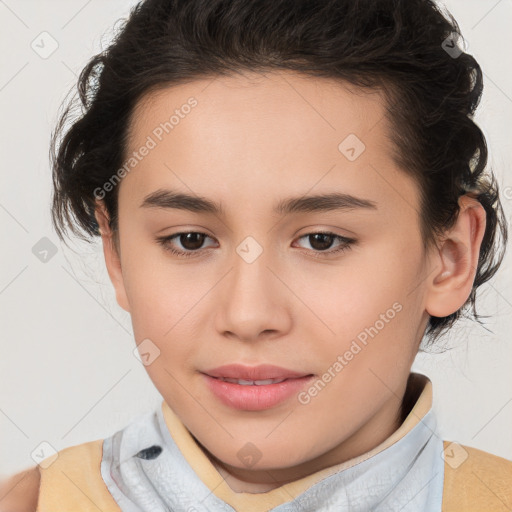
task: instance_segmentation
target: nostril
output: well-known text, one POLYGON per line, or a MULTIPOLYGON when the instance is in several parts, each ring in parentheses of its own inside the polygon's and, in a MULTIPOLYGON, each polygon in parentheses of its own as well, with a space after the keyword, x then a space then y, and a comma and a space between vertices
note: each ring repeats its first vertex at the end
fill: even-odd
POLYGON ((147 448, 140 451, 136 454, 136 457, 147 460, 151 460, 156 458, 160 455, 162 451, 162 447, 157 445, 154 445, 148 448, 147 448))

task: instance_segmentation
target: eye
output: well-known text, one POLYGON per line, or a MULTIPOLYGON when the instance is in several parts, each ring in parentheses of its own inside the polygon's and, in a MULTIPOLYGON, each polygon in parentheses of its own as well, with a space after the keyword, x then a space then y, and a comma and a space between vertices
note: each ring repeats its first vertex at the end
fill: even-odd
MULTIPOLYGON (((208 239, 214 240, 208 235, 201 232, 180 232, 169 236, 159 237, 155 240, 166 250, 179 257, 190 257, 201 252, 204 241, 208 239), (181 249, 174 246, 178 241, 181 246, 181 249)), ((302 236, 297 240, 307 239, 312 247, 312 255, 315 257, 327 257, 348 250, 356 240, 338 235, 330 232, 314 232, 302 236), (335 240, 339 242, 337 248, 329 250, 335 240)))
POLYGON ((158 243, 164 247, 164 249, 178 256, 186 257, 190 257, 199 252, 199 250, 204 242, 205 238, 210 238, 207 234, 200 232, 182 232, 164 237, 159 237, 156 239, 158 243), (182 245, 183 249, 176 248, 173 244, 175 238, 182 245))
POLYGON ((307 239, 313 249, 313 257, 327 257, 333 254, 340 253, 349 249, 351 245, 357 242, 353 239, 349 238, 329 232, 317 232, 313 233, 309 233, 300 237, 298 240, 307 239), (340 243, 334 250, 328 250, 336 240, 340 243))

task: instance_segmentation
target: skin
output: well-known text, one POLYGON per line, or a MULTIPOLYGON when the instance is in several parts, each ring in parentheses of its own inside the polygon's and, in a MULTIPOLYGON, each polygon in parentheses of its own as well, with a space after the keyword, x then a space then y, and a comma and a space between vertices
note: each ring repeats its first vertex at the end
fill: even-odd
POLYGON ((432 251, 424 252, 419 229, 419 193, 416 183, 394 163, 382 96, 376 92, 365 92, 329 80, 304 77, 291 72, 273 72, 266 75, 249 74, 200 80, 150 93, 135 107, 127 153, 140 149, 154 129, 193 95, 199 104, 121 181, 119 191, 119 232, 111 233, 101 200, 95 213, 101 228, 106 265, 120 306, 131 314, 136 344, 149 337, 161 353, 146 369, 159 392, 176 413, 235 492, 264 492, 369 451, 390 436, 399 426, 399 409, 410 370, 430 314, 443 317, 459 309, 470 294, 478 261, 478 252, 485 228, 485 212, 479 203, 467 195, 460 199, 461 212, 455 225, 432 251), (346 351, 359 333, 376 322, 396 302, 403 308, 307 405, 300 404, 295 397, 269 410, 239 411, 220 403, 206 386, 199 371, 234 362, 252 365, 268 363, 320 376, 346 351), (342 191, 377 203, 377 210, 361 209, 276 215, 271 209, 283 198, 342 191), (223 204, 223 215, 140 206, 145 196, 162 188, 202 196, 223 204), (202 247, 178 237, 168 244, 175 248, 197 252, 188 258, 172 255, 155 238, 182 232, 206 232, 202 247), (357 240, 343 252, 325 255, 340 246, 338 239, 326 239, 327 250, 306 235, 324 230, 357 240), (351 132, 364 142, 366 149, 355 161, 349 161, 337 147, 351 132), (254 238, 264 251, 253 263, 247 263, 235 250, 248 235, 254 238), (247 468, 236 453, 250 441, 262 455, 257 464, 247 468))
POLYGON ((22 471, 0 482, 0 512, 35 512, 37 507, 40 481, 40 476, 39 467, 37 466, 22 471))

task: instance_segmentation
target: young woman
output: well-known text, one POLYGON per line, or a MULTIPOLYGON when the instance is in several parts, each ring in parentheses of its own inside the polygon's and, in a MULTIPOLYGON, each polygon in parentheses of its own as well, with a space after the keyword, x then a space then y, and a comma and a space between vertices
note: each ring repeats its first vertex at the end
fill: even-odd
POLYGON ((130 313, 140 358, 163 399, 161 407, 108 437, 67 448, 22 475, 20 487, 5 499, 18 500, 22 510, 185 511, 402 511, 509 510, 512 506, 512 461, 442 439, 436 429, 431 380, 410 370, 422 340, 434 344, 466 310, 474 310, 476 289, 492 277, 501 263, 507 232, 494 175, 486 169, 487 151, 484 136, 472 118, 482 92, 482 72, 476 60, 456 46, 458 27, 429 0, 328 0, 315 2, 276 0, 147 0, 137 5, 111 47, 91 60, 80 76, 79 89, 84 112, 69 125, 71 109, 64 114, 54 136, 54 222, 63 240, 67 229, 82 237, 101 236, 106 264, 120 306, 130 313))

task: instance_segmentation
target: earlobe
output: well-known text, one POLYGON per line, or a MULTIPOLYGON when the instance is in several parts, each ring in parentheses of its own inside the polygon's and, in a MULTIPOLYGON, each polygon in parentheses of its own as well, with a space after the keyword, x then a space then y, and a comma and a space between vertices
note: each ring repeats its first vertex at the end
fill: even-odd
POLYGON ((95 212, 95 216, 99 226, 99 231, 101 236, 105 261, 108 273, 115 290, 116 295, 116 299, 120 307, 130 313, 129 302, 127 296, 122 272, 120 255, 114 240, 114 235, 109 225, 109 218, 104 204, 98 200, 95 212))
POLYGON ((462 307, 471 293, 479 261, 480 248, 485 231, 486 221, 486 214, 482 205, 475 199, 469 196, 462 196, 459 200, 460 211, 456 222, 452 228, 446 232, 435 253, 433 263, 436 267, 427 291, 426 304, 426 310, 431 316, 440 317, 445 317, 455 312, 462 307))

